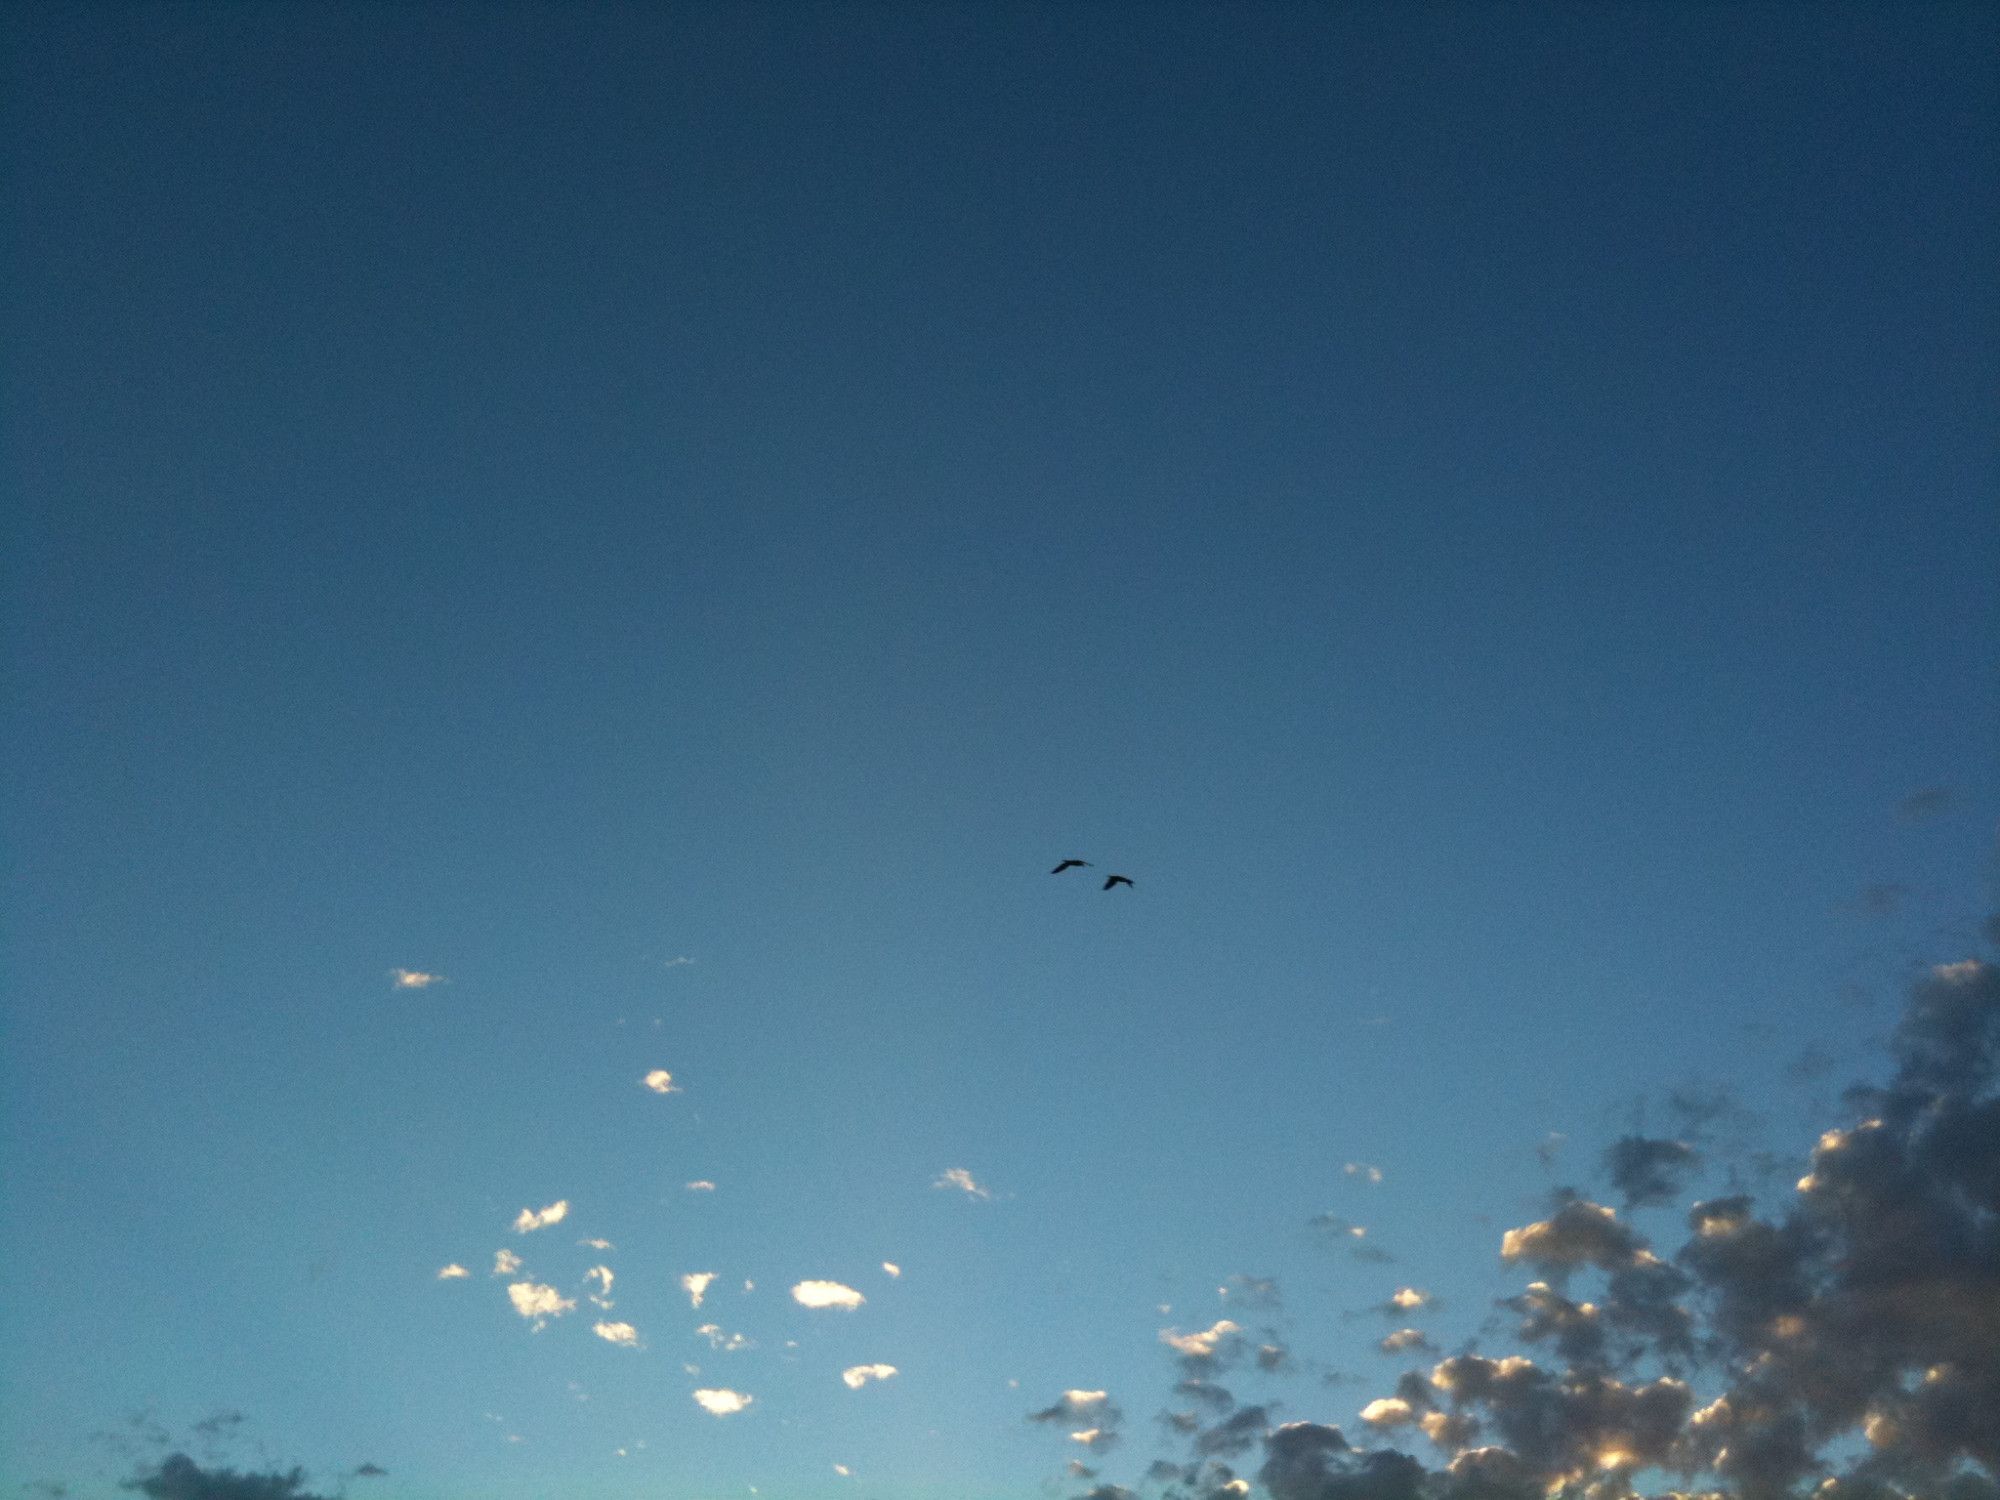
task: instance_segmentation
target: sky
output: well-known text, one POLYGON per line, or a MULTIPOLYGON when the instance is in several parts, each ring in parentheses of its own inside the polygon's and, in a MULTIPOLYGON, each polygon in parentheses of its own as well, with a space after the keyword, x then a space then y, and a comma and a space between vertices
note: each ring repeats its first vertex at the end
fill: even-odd
POLYGON ((1176 1497, 1396 1500, 1415 1461, 1440 1485, 1589 1482, 1600 1500, 1684 1483, 1756 1497, 1856 1464, 1846 1495, 1995 1458, 1962 1328, 2000 1328, 1991 1192, 2000 803, 2000 210, 1995 10, 1982 5, 46 5, 5 17, 5 994, 0 1039, 0 1494, 238 1499, 259 1474, 375 1500, 1176 1497), (1923 1330, 1853 1312, 1884 1223, 1928 1226, 1923 1330), (1533 1384, 1566 1433, 1641 1390, 1672 1418, 1656 1442, 1620 1418, 1546 1453, 1505 1403, 1533 1384), (1771 1350, 1806 1329, 1829 1348, 1888 1350, 1839 1391, 1771 1350), (1722 1252, 1762 1234, 1792 1303, 1722 1252), (1792 1413, 1812 1461, 1784 1457, 1753 1411, 1792 1413), (1699 1350, 1659 1308, 1676 1297, 1704 1321, 1699 1350))

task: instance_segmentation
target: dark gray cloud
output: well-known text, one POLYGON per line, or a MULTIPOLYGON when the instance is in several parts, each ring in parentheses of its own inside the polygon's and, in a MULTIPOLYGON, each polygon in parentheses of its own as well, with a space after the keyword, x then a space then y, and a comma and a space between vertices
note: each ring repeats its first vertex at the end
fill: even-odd
POLYGON ((1678 1196, 1688 1175, 1699 1166, 1700 1155, 1690 1144, 1677 1140, 1632 1134, 1618 1139, 1604 1153, 1604 1165, 1613 1185, 1621 1192, 1625 1209, 1671 1203, 1678 1196))
POLYGON ((122 1483, 121 1487, 145 1495, 151 1500, 327 1500, 307 1490, 304 1471, 296 1467, 288 1472, 246 1473, 224 1467, 204 1468, 184 1453, 174 1453, 157 1465, 122 1483))

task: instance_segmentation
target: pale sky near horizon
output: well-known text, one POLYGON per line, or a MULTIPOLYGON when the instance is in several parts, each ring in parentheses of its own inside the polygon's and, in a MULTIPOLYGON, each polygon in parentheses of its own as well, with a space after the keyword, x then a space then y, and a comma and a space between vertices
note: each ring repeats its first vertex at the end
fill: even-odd
POLYGON ((1668 1250, 1690 1199, 1734 1187, 1784 1198, 1851 1081, 1882 1082, 1911 976, 1982 953, 2000 825, 2000 350, 1997 11, 1985 6, 45 6, 5 18, 6 999, 0 1045, 0 1494, 98 1495, 172 1451, 386 1500, 769 1496, 1016 1500, 1140 1482, 1163 1453, 1183 1339, 1227 1320, 1278 1355, 1234 1369, 1232 1408, 1344 1428, 1408 1366, 1376 1345, 1416 1325, 1436 1352, 1516 1348, 1494 1307, 1530 1278, 1498 1250, 1565 1186, 1614 1206, 1601 1153, 1619 1136, 1693 1139, 1702 1161, 1678 1198, 1620 1211, 1668 1250))

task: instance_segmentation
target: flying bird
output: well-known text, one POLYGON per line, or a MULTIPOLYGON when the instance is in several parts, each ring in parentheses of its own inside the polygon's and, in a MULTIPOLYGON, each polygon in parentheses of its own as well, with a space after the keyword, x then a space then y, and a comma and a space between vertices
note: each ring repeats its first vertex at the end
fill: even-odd
POLYGON ((1130 888, 1134 885, 1130 878, 1115 874, 1107 877, 1102 889, 1109 892, 1113 887, 1121 884, 1130 888))
POLYGON ((1073 867, 1087 867, 1090 862, 1077 859, 1064 859, 1049 873, 1054 874, 1060 874, 1073 867))

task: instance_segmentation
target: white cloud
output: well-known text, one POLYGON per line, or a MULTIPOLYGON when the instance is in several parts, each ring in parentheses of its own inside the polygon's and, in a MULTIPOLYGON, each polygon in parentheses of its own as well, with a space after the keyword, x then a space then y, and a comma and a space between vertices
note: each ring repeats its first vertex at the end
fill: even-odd
POLYGON ((397 968, 389 971, 395 987, 401 989, 422 989, 436 984, 448 982, 444 975, 402 968, 397 968))
POLYGON ((1380 1184, 1383 1180, 1383 1172, 1379 1167, 1359 1162, 1347 1162, 1342 1169, 1347 1176, 1362 1177, 1371 1184, 1380 1184))
POLYGON ((863 1304, 866 1299, 860 1292, 839 1282, 824 1280, 804 1280, 792 1287, 791 1294, 795 1301, 809 1308, 839 1308, 851 1310, 863 1304))
POLYGON ((838 1476, 845 1477, 850 1477, 851 1471, 846 1465, 835 1463, 832 1466, 834 1471, 838 1476))
POLYGON ((1161 1341, 1182 1355, 1197 1358, 1207 1358, 1213 1356, 1219 1343, 1227 1336, 1241 1332, 1239 1325, 1229 1319, 1218 1321, 1207 1330, 1184 1334, 1172 1329, 1162 1330, 1160 1334, 1161 1341))
POLYGON ((726 1333, 718 1324, 710 1323, 699 1326, 695 1331, 696 1335, 707 1339, 712 1349, 727 1352, 737 1352, 754 1346, 754 1342, 741 1333, 726 1333))
POLYGON ((559 1222, 566 1217, 569 1207, 567 1200, 560 1200, 539 1211, 524 1208, 514 1222, 513 1227, 517 1233, 526 1233, 559 1222))
POLYGON ((491 1274, 495 1276, 511 1275, 520 1269, 522 1262, 520 1256, 508 1249, 503 1248, 495 1252, 494 1263, 491 1274))
POLYGON ((469 1277, 470 1273, 465 1267, 456 1263, 452 1263, 445 1266, 437 1272, 437 1279, 444 1280, 458 1279, 469 1277))
POLYGON ((666 1069, 654 1069, 647 1073, 642 1080, 643 1086, 658 1094, 664 1095, 681 1091, 674 1083, 672 1074, 666 1069))
POLYGON ((576 1307, 575 1300, 563 1298, 554 1287, 521 1280, 508 1286, 508 1295, 517 1313, 524 1318, 536 1320, 538 1325, 546 1318, 560 1316, 576 1307))
POLYGON ((581 1246, 602 1251, 613 1251, 616 1247, 607 1240, 599 1238, 580 1239, 577 1243, 581 1246))
POLYGON ((1415 1422, 1416 1415, 1408 1401, 1400 1398, 1385 1398, 1372 1401, 1360 1411, 1360 1419, 1365 1423, 1380 1430, 1385 1430, 1415 1422))
POLYGON ((697 1308, 701 1306, 708 1287, 716 1278, 716 1273, 710 1272, 684 1274, 680 1279, 680 1284, 689 1295, 692 1307, 697 1308))
POLYGON ((990 1200, 992 1196, 991 1191, 976 1181, 968 1170, 963 1168, 951 1168, 943 1172, 931 1185, 935 1188, 955 1188, 977 1199, 990 1200))
POLYGON ((1407 1311, 1424 1306, 1431 1300, 1428 1294, 1413 1287, 1405 1286, 1397 1290, 1388 1301, 1396 1308, 1407 1311))
POLYGON ((692 1393, 693 1399, 705 1410, 718 1418, 742 1412, 754 1402, 754 1396, 724 1388, 720 1389, 697 1389, 692 1393))
POLYGON ((881 1265, 884 1272, 892 1278, 900 1278, 902 1273, 900 1265, 885 1260, 881 1265))
POLYGON ((606 1266, 599 1265, 589 1268, 584 1274, 585 1283, 593 1281, 598 1283, 598 1290, 590 1295, 590 1300, 600 1308, 609 1309, 614 1305, 610 1299, 610 1293, 615 1274, 606 1266))
POLYGON ((860 1390, 869 1380, 882 1381, 887 1380, 898 1373, 896 1367, 885 1363, 874 1363, 852 1366, 842 1371, 841 1379, 851 1389, 860 1390))
POLYGON ((1099 1427, 1070 1432, 1069 1436, 1070 1440, 1090 1448, 1107 1447, 1116 1441, 1116 1433, 1099 1427))
POLYGON ((716 1190, 716 1185, 712 1180, 699 1179, 685 1183, 685 1190, 692 1192, 712 1192, 716 1190))
POLYGON ((1062 1392, 1062 1402, 1073 1412, 1079 1412, 1101 1404, 1108 1400, 1108 1392, 1104 1390, 1069 1389, 1062 1392))
POLYGON ((624 1347, 638 1347, 638 1338, 635 1328, 630 1323, 599 1321, 592 1326, 595 1334, 610 1343, 624 1347))

